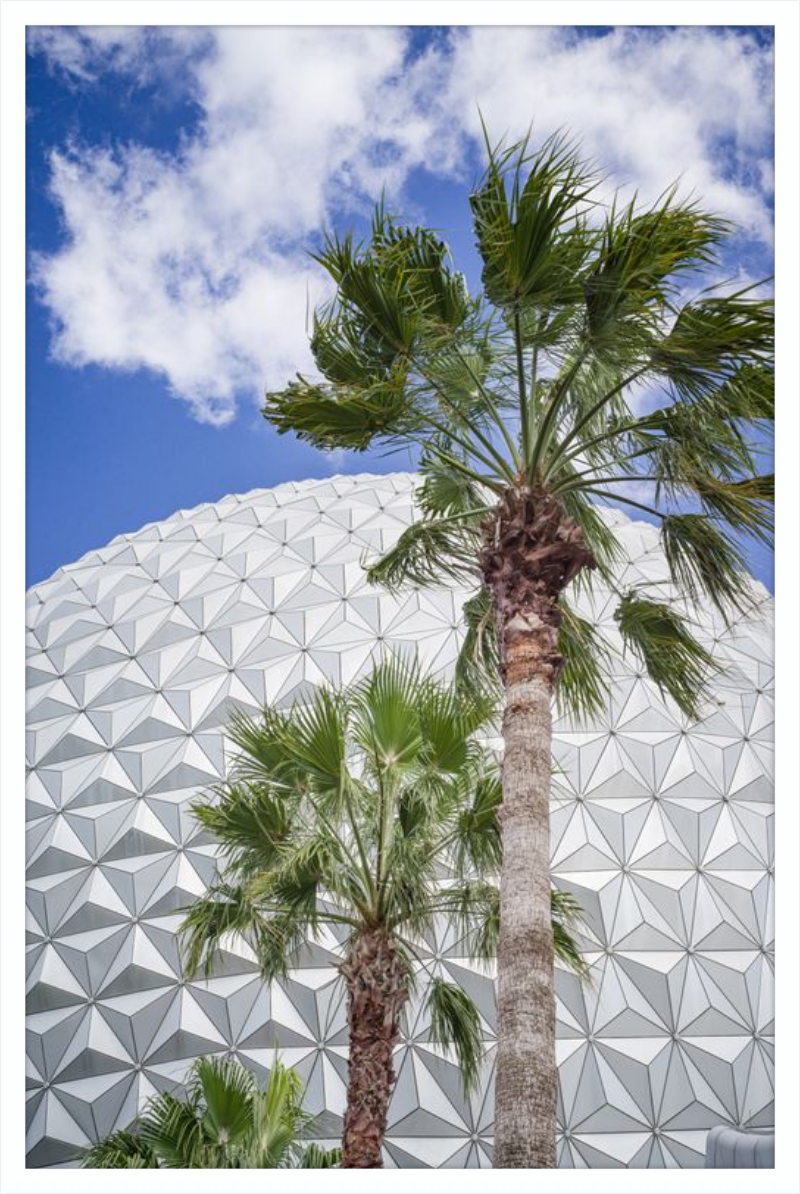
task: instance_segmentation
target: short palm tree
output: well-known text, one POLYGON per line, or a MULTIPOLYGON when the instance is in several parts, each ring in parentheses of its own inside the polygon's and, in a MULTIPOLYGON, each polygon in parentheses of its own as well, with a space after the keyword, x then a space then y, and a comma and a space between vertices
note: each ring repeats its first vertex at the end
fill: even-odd
POLYGON ((277 1061, 270 1071, 265 1089, 259 1089, 254 1074, 235 1060, 211 1056, 198 1059, 191 1068, 183 1095, 164 1091, 151 1099, 132 1129, 117 1131, 86 1149, 80 1160, 84 1168, 329 1168, 339 1164, 339 1149, 324 1150, 315 1144, 303 1145, 302 1138, 310 1119, 302 1107, 303 1087, 298 1075, 277 1061))
POLYGON ((592 623, 578 616, 566 594, 573 581, 589 587, 598 573, 618 596, 617 623, 625 647, 689 718, 697 715, 712 660, 691 632, 691 604, 707 598, 727 617, 748 603, 739 534, 768 538, 771 526, 772 477, 759 475, 752 431, 773 417, 773 321, 771 301, 750 290, 698 290, 698 272, 714 267, 731 226, 670 190, 651 206, 599 203, 594 173, 567 138, 557 135, 533 152, 527 142, 489 151, 488 169, 470 198, 484 291, 472 298, 444 243, 430 229, 401 227, 380 207, 367 243, 329 236, 317 257, 334 283, 334 298, 316 313, 311 344, 320 379, 299 376, 283 391, 268 394, 264 414, 277 427, 322 448, 419 450, 421 517, 371 571, 372 579, 390 586, 465 577, 480 587, 465 611, 468 629, 462 680, 480 663, 494 664, 505 691, 502 821, 503 858, 498 966, 498 1031, 495 1164, 499 1167, 547 1167, 555 1165, 555 1024, 549 868, 549 806, 552 696, 581 715, 604 702, 607 646, 592 623), (683 612, 659 590, 629 589, 619 582, 620 546, 594 500, 618 500, 658 521, 676 595, 686 599, 683 612))
MULTIPOLYGON (((501 788, 494 758, 475 738, 497 706, 484 694, 471 699, 389 658, 361 682, 339 694, 320 688, 309 702, 286 711, 267 708, 260 719, 235 718, 229 733, 240 753, 230 780, 194 806, 195 815, 221 845, 224 863, 218 882, 190 910, 183 925, 187 969, 211 971, 218 946, 229 933, 239 934, 249 943, 266 979, 284 973, 297 947, 326 927, 343 936, 343 959, 338 968, 346 986, 349 1035, 349 1073, 343 1137, 343 1167, 380 1167, 388 1106, 394 1079, 392 1054, 401 1034, 401 1017, 416 977, 414 963, 429 967, 419 948, 443 916, 457 924, 477 956, 492 957, 497 933, 500 836, 496 813, 501 788)), ((461 988, 431 973, 419 993, 430 1014, 432 1040, 454 1047, 466 1090, 477 1080, 482 1054, 480 1019, 474 1004, 461 988)), ((556 893, 552 898, 561 957, 577 971, 584 969, 568 928, 578 911, 567 895, 556 893)))

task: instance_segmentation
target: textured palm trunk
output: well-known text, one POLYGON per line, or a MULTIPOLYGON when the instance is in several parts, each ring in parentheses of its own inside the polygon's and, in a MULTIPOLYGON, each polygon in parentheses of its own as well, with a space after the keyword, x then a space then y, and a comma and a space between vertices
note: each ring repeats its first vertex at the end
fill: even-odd
POLYGON ((503 799, 500 814, 503 842, 498 953, 495 1121, 495 1168, 553 1168, 556 1163, 557 1073, 555 1051, 554 955, 550 903, 550 848, 549 809, 552 734, 551 695, 563 661, 558 650, 559 596, 581 568, 595 566, 578 527, 568 518, 559 503, 547 495, 526 489, 510 492, 486 528, 481 563, 484 579, 493 594, 505 692, 503 782, 503 799))
POLYGON ((347 958, 339 968, 346 981, 348 996, 349 1057, 347 1104, 344 1122, 342 1168, 382 1168, 382 1145, 386 1127, 388 1107, 394 1083, 393 1050, 399 1038, 401 1009, 408 997, 408 970, 390 935, 380 928, 361 932, 354 940, 347 958))

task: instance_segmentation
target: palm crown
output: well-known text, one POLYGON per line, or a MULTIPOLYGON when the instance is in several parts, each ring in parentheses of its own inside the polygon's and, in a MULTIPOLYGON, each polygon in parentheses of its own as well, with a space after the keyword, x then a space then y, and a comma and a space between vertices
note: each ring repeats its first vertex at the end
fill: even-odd
MULTIPOLYGON (((641 656, 653 679, 689 714, 694 713, 711 660, 676 611, 655 594, 619 590, 614 579, 618 542, 593 502, 612 499, 659 519, 670 574, 690 602, 707 596, 727 617, 749 601, 739 536, 769 537, 772 477, 760 475, 751 430, 773 415, 772 303, 750 291, 710 290, 685 298, 697 270, 714 266, 731 226, 670 190, 650 207, 599 204, 594 173, 564 136, 555 136, 533 153, 526 143, 489 151, 489 167, 470 199, 484 291, 475 299, 451 264, 446 245, 428 229, 401 227, 379 207, 368 244, 331 236, 317 256, 337 287, 333 300, 316 313, 311 344, 321 381, 300 376, 283 391, 268 394, 264 414, 278 427, 322 447, 420 447, 422 517, 370 574, 385 585, 482 574, 486 589, 467 610, 471 642, 491 651, 495 627, 489 612, 489 590, 497 596, 498 557, 522 538, 551 552, 561 592, 578 573, 587 585, 595 568, 619 595, 618 623, 624 642, 641 656), (656 407, 642 414, 636 399, 643 386, 656 407), (644 500, 629 482, 645 482, 655 496, 644 500)), ((592 626, 572 612, 562 593, 560 700, 580 713, 601 703, 603 652, 592 626)), ((462 670, 478 657, 468 650, 462 670)))
POLYGON ((90 1146, 80 1160, 84 1168, 330 1168, 339 1163, 339 1149, 325 1150, 314 1144, 303 1146, 302 1139, 311 1118, 303 1109, 303 1086, 297 1074, 276 1061, 262 1090, 252 1072, 230 1058, 202 1057, 192 1065, 183 1093, 161 1092, 150 1100, 132 1129, 118 1131, 90 1146))

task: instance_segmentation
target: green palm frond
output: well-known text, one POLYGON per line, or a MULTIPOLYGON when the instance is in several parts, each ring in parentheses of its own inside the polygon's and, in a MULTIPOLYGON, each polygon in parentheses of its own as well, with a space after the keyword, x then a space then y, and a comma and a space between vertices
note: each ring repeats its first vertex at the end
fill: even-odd
MULTIPOLYGON (((263 978, 268 979, 284 975, 290 959, 316 924, 316 909, 301 882, 288 892, 295 898, 288 908, 274 898, 274 887, 271 887, 272 905, 260 893, 257 880, 246 886, 217 880, 202 897, 189 907, 180 926, 179 933, 185 973, 189 976, 201 973, 208 978, 218 961, 218 951, 228 937, 241 937, 255 953, 263 978)), ((289 884, 279 893, 285 898, 289 884)))
POLYGON ((413 310, 422 316, 426 334, 446 339, 470 317, 474 305, 469 295, 463 275, 453 270, 449 250, 445 242, 429 229, 401 226, 380 203, 373 217, 371 243, 368 259, 384 278, 401 280, 405 300, 413 310))
POLYGON ((580 923, 582 916, 582 909, 579 902, 572 894, 554 887, 551 891, 551 912, 555 955, 566 967, 583 979, 587 979, 589 975, 589 968, 575 941, 573 931, 580 923))
POLYGON ((766 361, 748 361, 733 370, 717 390, 715 396, 717 405, 721 412, 725 412, 730 419, 773 421, 775 411, 775 378, 773 366, 766 361))
POLYGON ((470 698, 487 696, 499 704, 500 696, 499 668, 500 663, 495 614, 490 591, 483 585, 476 595, 464 602, 462 617, 465 627, 465 636, 456 662, 455 675, 456 686, 470 698))
POLYGON ((635 325, 647 333, 638 346, 644 347, 650 334, 656 331, 655 318, 674 292, 680 275, 703 264, 714 264, 717 258, 717 246, 730 227, 726 222, 703 212, 697 204, 679 201, 674 187, 656 201, 650 209, 640 210, 636 198, 623 208, 613 207, 606 217, 597 260, 586 283, 586 307, 588 330, 593 344, 598 351, 615 346, 614 337, 621 333, 625 322, 635 325))
POLYGON ((335 873, 335 869, 342 863, 342 845, 326 827, 317 823, 312 826, 312 832, 299 836, 299 840, 289 843, 272 866, 253 879, 249 888, 251 898, 264 901, 266 905, 280 908, 286 915, 307 926, 314 921, 319 897, 327 876, 335 873))
MULTIPOLYGON (((580 526, 585 540, 595 559, 598 573, 606 579, 613 578, 615 570, 619 565, 623 553, 619 542, 611 526, 600 510, 578 488, 559 494, 565 513, 580 526)), ((576 584, 590 585, 590 572, 582 571, 577 578, 576 584)))
POLYGON ((200 1120, 200 1127, 205 1137, 220 1148, 227 1146, 236 1147, 250 1130, 252 1122, 252 1101, 257 1088, 253 1073, 229 1058, 209 1056, 199 1058, 193 1068, 193 1082, 197 1085, 202 1114, 200 1120))
POLYGON ((303 441, 323 450, 341 447, 358 452, 366 451, 377 437, 413 432, 420 429, 420 420, 411 403, 405 387, 406 366, 396 366, 385 380, 368 380, 362 387, 332 388, 311 382, 300 376, 283 390, 266 392, 262 415, 274 425, 280 435, 292 431, 303 441))
POLYGON ((555 693, 558 712, 569 713, 579 721, 599 715, 607 706, 609 691, 608 679, 610 658, 608 648, 595 624, 579 615, 563 597, 559 604, 562 620, 559 632, 559 649, 565 662, 557 682, 555 693))
POLYGON ((745 571, 745 563, 742 553, 720 527, 706 516, 698 514, 674 515, 664 517, 661 528, 662 544, 672 577, 682 590, 695 604, 703 596, 707 597, 726 618, 732 610, 742 612, 752 605, 754 597, 751 583, 745 571))
POLYGON ((247 1167, 260 1168, 278 1168, 293 1167, 300 1139, 308 1124, 310 1118, 303 1108, 303 1087, 299 1075, 293 1070, 276 1061, 270 1071, 266 1087, 255 1094, 252 1106, 252 1130, 249 1151, 253 1163, 247 1167))
POLYGON ((473 873, 478 876, 499 872, 502 852, 502 836, 497 814, 502 802, 502 785, 499 768, 489 766, 477 775, 472 786, 472 800, 460 813, 457 820, 452 847, 458 871, 462 873, 473 873))
POLYGON ((294 776, 286 750, 286 719, 283 711, 266 705, 257 718, 239 710, 234 711, 226 728, 226 735, 239 750, 236 768, 236 780, 245 780, 260 788, 268 785, 292 783, 294 776))
POLYGON ((430 1038, 433 1043, 452 1047, 456 1056, 461 1080, 465 1093, 473 1091, 478 1085, 484 1049, 479 1014, 474 1003, 462 988, 438 977, 433 977, 428 987, 425 1002, 431 1018, 430 1038))
POLYGON ((217 879, 200 899, 196 900, 187 910, 179 930, 184 971, 189 977, 201 971, 206 977, 210 974, 220 945, 228 935, 239 935, 247 940, 257 938, 264 918, 262 911, 244 886, 217 879))
POLYGON ((474 576, 478 536, 467 520, 458 517, 446 519, 422 519, 409 525, 402 533, 394 546, 367 568, 367 581, 393 591, 409 583, 423 587, 449 579, 459 581, 474 576))
POLYGON ((441 888, 434 896, 431 907, 451 920, 468 956, 475 958, 487 963, 496 958, 499 933, 500 899, 496 877, 472 878, 472 872, 467 870, 469 877, 441 888))
POLYGON ((150 1099, 136 1126, 137 1132, 158 1157, 161 1166, 168 1168, 197 1168, 216 1167, 221 1159, 219 1151, 204 1135, 200 1121, 201 1117, 200 1092, 191 1075, 184 1098, 179 1098, 170 1092, 162 1091, 150 1099))
POLYGON ((690 402, 716 388, 722 381, 745 365, 761 366, 774 350, 774 313, 772 299, 750 298, 740 295, 712 296, 689 302, 675 312, 675 321, 670 331, 652 352, 651 364, 667 379, 680 397, 690 402))
POLYGON ((710 404, 701 400, 692 408, 679 405, 656 412, 642 420, 633 436, 655 481, 656 500, 660 501, 663 496, 677 501, 700 492, 707 478, 714 477, 718 482, 727 483, 753 471, 753 460, 750 447, 736 426, 723 417, 710 404))
POLYGON ((576 146, 562 133, 549 137, 537 151, 529 151, 527 140, 506 149, 493 150, 487 143, 489 163, 486 173, 470 199, 477 245, 483 263, 482 280, 487 299, 500 308, 535 305, 547 309, 575 301, 580 292, 580 280, 592 243, 581 220, 597 183, 590 168, 585 165, 576 146))
POLYGON ((316 795, 325 795, 340 799, 342 776, 346 765, 347 749, 347 712, 341 697, 327 688, 320 688, 313 702, 293 706, 290 714, 284 715, 291 724, 287 729, 284 741, 287 760, 298 778, 303 777, 313 788, 316 795))
POLYGON ((316 1144, 310 1144, 301 1155, 298 1168, 309 1169, 323 1169, 339 1167, 341 1163, 341 1148, 324 1149, 316 1144))
POLYGON ((491 507, 487 504, 486 495, 476 481, 444 464, 435 452, 424 452, 421 464, 422 482, 417 491, 416 497, 424 518, 433 521, 455 516, 467 516, 468 525, 477 526, 482 516, 488 514, 491 507))
POLYGON ((466 702, 454 687, 428 681, 420 684, 416 702, 416 708, 424 739, 424 766, 452 778, 462 776, 470 786, 473 778, 467 767, 473 735, 485 725, 496 711, 496 703, 488 693, 474 695, 466 702))
POLYGON ((132 1131, 119 1130, 87 1147, 80 1156, 81 1167, 86 1168, 116 1169, 127 1168, 159 1168, 159 1163, 155 1151, 132 1131))
POLYGON ((358 684, 353 692, 353 716, 351 732, 355 744, 365 751, 376 773, 401 770, 414 766, 418 761, 424 744, 423 731, 417 715, 417 704, 423 684, 419 670, 396 657, 389 657, 358 684))
POLYGON ((292 829, 293 807, 285 791, 272 792, 267 786, 255 787, 245 783, 232 782, 224 786, 215 788, 207 795, 194 800, 190 806, 194 818, 221 844, 223 855, 246 871, 246 858, 256 855, 262 868, 272 858, 276 856, 281 844, 292 829))
POLYGON ((622 599, 614 615, 624 642, 644 664, 650 677, 664 693, 668 693, 687 717, 696 718, 699 714, 699 707, 707 692, 708 681, 715 668, 713 657, 693 636, 677 610, 672 606, 629 592, 622 599))
POLYGON ((310 345, 316 364, 325 377, 334 385, 349 386, 356 390, 369 390, 391 380, 393 367, 397 369, 395 353, 378 340, 365 337, 353 322, 343 317, 342 312, 334 307, 324 307, 316 311, 310 345))
POLYGON ((774 479, 772 475, 757 476, 727 483, 713 476, 703 475, 694 479, 694 488, 705 510, 734 528, 768 545, 772 542, 773 527, 774 479))

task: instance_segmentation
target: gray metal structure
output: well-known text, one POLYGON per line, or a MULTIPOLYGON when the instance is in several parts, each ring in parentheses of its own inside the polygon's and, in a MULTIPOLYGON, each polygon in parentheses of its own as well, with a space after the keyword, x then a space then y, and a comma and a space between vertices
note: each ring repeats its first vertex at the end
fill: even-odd
POLYGON ((775 1159, 775 1132, 753 1131, 746 1131, 725 1125, 717 1125, 709 1131, 706 1143, 706 1168, 727 1169, 774 1169, 775 1159))
MULTIPOLYGON (((28 600, 28 930, 29 1165, 65 1165, 87 1141, 130 1122, 150 1093, 178 1084, 195 1054, 228 1051, 258 1070, 270 1067, 277 1046, 302 1075, 323 1136, 336 1136, 345 1097, 347 1040, 334 937, 309 945, 285 982, 263 985, 245 945, 230 941, 224 970, 208 981, 185 981, 176 948, 177 910, 203 891, 215 868, 215 849, 186 814, 189 798, 224 775, 228 756, 223 729, 232 706, 288 705, 321 682, 349 683, 384 650, 414 652, 437 673, 450 674, 458 649, 463 591, 446 587, 392 596, 366 586, 361 557, 385 550, 415 516, 413 475, 331 477, 228 497, 118 537, 32 588, 28 600)), ((699 634, 713 649, 722 669, 703 719, 691 724, 620 653, 605 715, 586 725, 557 721, 552 799, 553 881, 577 895, 586 912, 584 946, 593 977, 585 986, 567 972, 558 974, 561 1166, 703 1166, 707 1130, 717 1124, 770 1127, 773 1122, 772 640, 770 596, 762 589, 758 610, 727 628, 712 611, 702 614, 699 634)), ((488 1049, 482 1088, 465 1101, 450 1057, 428 1041, 427 1023, 413 1008, 396 1060, 398 1075, 386 1145, 387 1165, 469 1167, 491 1165, 493 980, 445 930, 430 946, 430 965, 464 984, 481 1007, 488 1049)), ((667 575, 656 529, 608 511, 628 558, 623 583, 659 583, 667 575)), ((582 607, 614 641, 613 602, 603 592, 582 607)))

